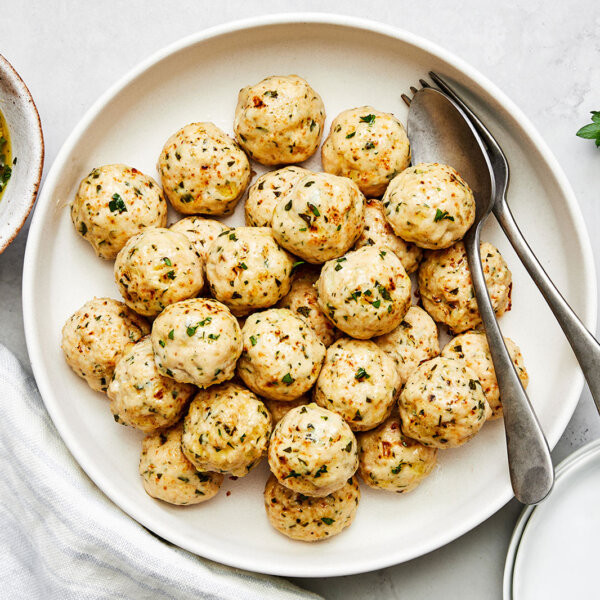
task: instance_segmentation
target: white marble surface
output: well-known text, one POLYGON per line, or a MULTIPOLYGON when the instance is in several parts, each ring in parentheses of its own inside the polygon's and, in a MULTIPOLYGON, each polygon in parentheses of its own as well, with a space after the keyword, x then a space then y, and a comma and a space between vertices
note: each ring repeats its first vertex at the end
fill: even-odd
MULTIPOLYGON (((386 22, 422 35, 466 59, 507 93, 531 119, 562 164, 574 188, 591 235, 596 261, 600 258, 600 237, 596 234, 600 223, 600 152, 592 143, 575 137, 574 132, 588 120, 590 110, 600 110, 600 4, 595 0, 577 0, 572 2, 460 0, 451 3, 441 0, 413 3, 385 0, 335 2, 328 0, 233 0, 225 1, 185 0, 169 3, 153 0, 106 0, 96 3, 65 0, 46 2, 23 0, 3 5, 0 51, 18 70, 34 95, 42 118, 46 139, 46 170, 68 134, 98 95, 147 55, 178 38, 213 25, 259 14, 294 11, 342 12, 386 22)), ((300 579, 298 583, 329 598, 427 599, 436 597, 492 600, 502 598, 501 583, 506 548, 520 507, 514 500, 482 525, 446 547, 405 564, 364 575, 332 579, 300 579)), ((0 259, 0 339, 27 365, 21 308, 21 274, 27 227, 0 259)), ((571 422, 553 454, 557 462, 587 441, 600 437, 600 421, 586 388, 571 422)))

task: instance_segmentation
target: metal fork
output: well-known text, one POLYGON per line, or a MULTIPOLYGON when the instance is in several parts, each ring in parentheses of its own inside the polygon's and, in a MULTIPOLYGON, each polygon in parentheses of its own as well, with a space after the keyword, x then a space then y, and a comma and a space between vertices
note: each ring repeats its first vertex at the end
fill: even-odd
MULTIPOLYGON (((495 196, 493 212, 506 236, 555 316, 577 358, 597 408, 600 413, 600 344, 584 325, 555 286, 526 241, 515 220, 509 207, 506 197, 509 181, 509 166, 508 161, 499 144, 482 122, 449 84, 440 75, 430 71, 430 76, 440 89, 445 93, 460 107, 470 120, 485 146, 491 163, 495 181, 495 196)), ((427 81, 420 79, 419 83, 424 87, 431 87, 427 81)), ((410 106, 410 98, 403 93, 402 99, 410 106)), ((411 92, 416 93, 417 89, 411 86, 411 92)))

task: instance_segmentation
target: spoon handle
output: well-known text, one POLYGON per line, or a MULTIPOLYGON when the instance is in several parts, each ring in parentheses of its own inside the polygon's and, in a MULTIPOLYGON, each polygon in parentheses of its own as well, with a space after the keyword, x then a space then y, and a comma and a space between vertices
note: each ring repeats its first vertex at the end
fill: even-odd
POLYGON ((500 392, 503 408, 509 467, 512 486, 517 499, 524 504, 534 504, 540 502, 552 489, 554 478, 554 472, 548 445, 532 407, 515 369, 496 319, 487 288, 481 261, 479 227, 469 229, 464 241, 476 299, 486 334, 500 392))
POLYGON ((589 332, 557 289, 529 246, 519 228, 511 212, 505 197, 495 202, 494 213, 504 232, 555 316, 575 354, 584 375, 597 408, 600 413, 600 345, 593 335, 589 332))

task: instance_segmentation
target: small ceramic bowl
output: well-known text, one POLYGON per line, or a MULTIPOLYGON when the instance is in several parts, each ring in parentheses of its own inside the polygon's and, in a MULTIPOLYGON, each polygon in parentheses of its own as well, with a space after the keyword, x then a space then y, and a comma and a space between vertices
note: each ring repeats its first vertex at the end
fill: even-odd
POLYGON ((14 239, 22 227, 35 202, 42 174, 44 158, 44 144, 41 123, 35 103, 26 85, 8 61, 0 54, 0 110, 4 116, 8 128, 12 146, 12 156, 17 158, 17 162, 12 168, 12 175, 0 200, 0 253, 2 253, 14 239))

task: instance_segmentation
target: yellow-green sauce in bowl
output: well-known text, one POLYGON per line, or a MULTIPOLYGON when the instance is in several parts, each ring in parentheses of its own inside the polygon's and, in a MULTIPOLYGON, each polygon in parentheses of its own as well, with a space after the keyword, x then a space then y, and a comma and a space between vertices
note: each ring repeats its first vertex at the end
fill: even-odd
POLYGON ((5 119, 0 111, 0 199, 2 198, 3 192, 7 185, 12 173, 12 165, 17 161, 12 156, 11 146, 8 128, 5 119))

